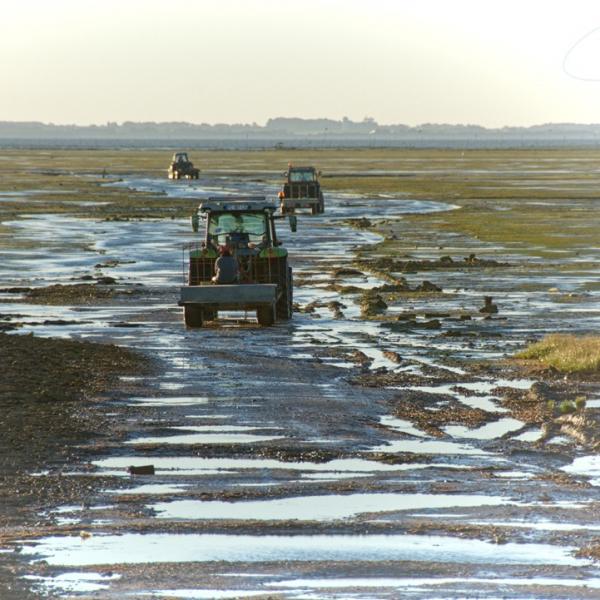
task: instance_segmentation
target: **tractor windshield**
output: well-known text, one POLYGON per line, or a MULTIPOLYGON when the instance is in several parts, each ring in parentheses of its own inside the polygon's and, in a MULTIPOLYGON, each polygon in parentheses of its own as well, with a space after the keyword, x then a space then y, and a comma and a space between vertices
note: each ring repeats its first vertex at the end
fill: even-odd
POLYGON ((246 240, 250 242, 259 243, 263 240, 263 236, 268 235, 268 225, 265 213, 218 213, 210 215, 208 226, 208 234, 209 240, 215 245, 226 244, 232 234, 242 234, 246 240))
POLYGON ((290 182, 298 183, 303 182, 311 182, 315 181, 315 172, 312 170, 293 170, 289 172, 289 178, 290 182))

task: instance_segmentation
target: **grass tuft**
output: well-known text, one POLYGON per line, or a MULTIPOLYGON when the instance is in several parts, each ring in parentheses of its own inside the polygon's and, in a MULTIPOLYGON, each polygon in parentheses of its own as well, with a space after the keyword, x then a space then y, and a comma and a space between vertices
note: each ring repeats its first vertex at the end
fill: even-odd
POLYGON ((600 371, 600 336, 595 335, 581 336, 566 334, 552 334, 545 337, 540 341, 531 345, 516 355, 516 358, 537 360, 546 365, 557 369, 562 372, 570 373, 600 371))

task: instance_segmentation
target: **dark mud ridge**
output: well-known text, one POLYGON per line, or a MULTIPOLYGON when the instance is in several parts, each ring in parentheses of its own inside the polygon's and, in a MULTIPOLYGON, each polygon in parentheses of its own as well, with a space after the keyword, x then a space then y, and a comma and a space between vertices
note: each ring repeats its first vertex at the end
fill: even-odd
POLYGON ((73 457, 76 445, 96 435, 107 435, 108 421, 95 412, 95 403, 86 401, 101 399, 114 387, 118 376, 150 371, 150 366, 146 359, 129 350, 110 345, 67 340, 40 338, 30 335, 10 335, 0 332, 0 405, 3 409, 0 413, 0 525, 2 529, 11 521, 19 520, 23 510, 34 511, 44 502, 44 495, 58 490, 58 485, 48 486, 45 490, 40 488, 40 478, 32 476, 31 472, 54 468, 73 457))
POLYGON ((36 288, 18 287, 0 289, 0 293, 13 294, 22 294, 18 301, 37 304, 41 303, 49 305, 78 304, 84 305, 121 296, 129 296, 143 293, 140 284, 114 287, 118 280, 108 276, 95 277, 85 276, 80 279, 95 279, 95 283, 79 283, 67 285, 59 284, 36 288))

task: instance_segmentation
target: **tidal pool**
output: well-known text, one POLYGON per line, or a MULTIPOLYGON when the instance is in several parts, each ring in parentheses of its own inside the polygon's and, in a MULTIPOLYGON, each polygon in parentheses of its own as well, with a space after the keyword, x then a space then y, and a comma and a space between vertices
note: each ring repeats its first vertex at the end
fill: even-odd
POLYGON ((351 518, 364 513, 373 513, 403 511, 417 509, 435 509, 439 508, 493 506, 516 504, 508 498, 482 495, 440 494, 412 494, 374 493, 372 494, 358 494, 292 497, 272 500, 248 501, 235 502, 184 500, 151 504, 148 508, 155 510, 159 518, 168 519, 279 520, 326 521, 351 518))
POLYGON ((523 544, 509 543, 500 545, 484 541, 443 536, 396 535, 336 535, 260 536, 205 534, 126 534, 98 536, 83 540, 78 536, 54 536, 45 538, 34 544, 26 542, 20 553, 53 566, 76 566, 178 562, 212 562, 216 561, 239 562, 302 561, 306 562, 343 561, 367 562, 392 560, 431 561, 466 564, 517 565, 558 565, 581 566, 589 564, 587 560, 574 558, 574 547, 559 547, 547 544, 523 544))

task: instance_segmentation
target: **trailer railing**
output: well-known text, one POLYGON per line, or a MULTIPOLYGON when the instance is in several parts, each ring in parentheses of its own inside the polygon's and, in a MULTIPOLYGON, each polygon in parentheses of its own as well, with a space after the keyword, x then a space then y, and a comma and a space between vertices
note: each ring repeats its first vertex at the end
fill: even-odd
MULTIPOLYGON (((287 258, 276 256, 259 257, 258 255, 237 256, 240 273, 240 283, 275 283, 280 285, 287 280, 287 258)), ((210 284, 215 273, 216 256, 206 256, 205 248, 202 242, 190 242, 182 244, 182 279, 183 285, 197 285, 210 284)))

